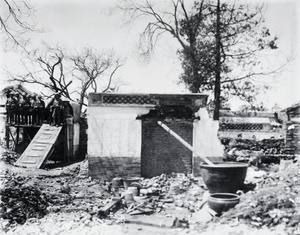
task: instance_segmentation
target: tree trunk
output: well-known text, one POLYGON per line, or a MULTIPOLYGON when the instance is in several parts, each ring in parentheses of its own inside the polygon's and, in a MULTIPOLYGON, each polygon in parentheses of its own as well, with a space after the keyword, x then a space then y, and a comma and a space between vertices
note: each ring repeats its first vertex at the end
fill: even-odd
POLYGON ((220 88, 221 68, 221 57, 220 53, 221 45, 220 24, 220 0, 218 0, 217 5, 217 13, 216 32, 216 70, 215 79, 214 98, 214 112, 213 119, 215 120, 219 120, 220 102, 221 88, 220 88))
POLYGON ((79 106, 80 110, 79 108, 81 114, 82 111, 82 107, 84 102, 84 93, 83 91, 80 95, 79 106))

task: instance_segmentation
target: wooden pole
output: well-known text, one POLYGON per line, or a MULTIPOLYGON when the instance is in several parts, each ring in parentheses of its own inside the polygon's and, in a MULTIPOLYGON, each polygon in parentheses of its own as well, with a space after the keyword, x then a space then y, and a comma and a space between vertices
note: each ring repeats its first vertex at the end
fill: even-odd
POLYGON ((9 149, 10 135, 10 131, 8 123, 6 126, 6 134, 5 132, 6 136, 6 148, 9 149))
POLYGON ((19 138, 20 132, 19 134, 20 130, 19 123, 17 127, 17 131, 16 142, 15 148, 18 152, 19 142, 19 138))
POLYGON ((73 118, 67 118, 66 121, 66 140, 67 160, 69 163, 71 159, 74 160, 73 157, 73 137, 74 133, 73 128, 73 118))
POLYGON ((199 157, 209 165, 213 165, 215 164, 210 161, 210 160, 203 156, 200 156, 200 155, 196 153, 195 149, 188 143, 183 139, 176 133, 173 131, 167 126, 160 121, 156 122, 164 129, 174 137, 186 147, 190 150, 196 155, 199 157))
POLYGON ((220 18, 221 11, 220 6, 220 0, 218 0, 217 2, 217 6, 216 13, 217 11, 216 26, 216 32, 215 36, 216 44, 216 50, 215 54, 216 58, 216 63, 215 70, 216 68, 215 79, 214 98, 214 103, 215 107, 214 108, 213 119, 215 120, 219 120, 219 115, 220 109, 221 103, 220 105, 221 99, 221 82, 220 84, 221 76, 221 38, 220 23, 221 25, 220 18))

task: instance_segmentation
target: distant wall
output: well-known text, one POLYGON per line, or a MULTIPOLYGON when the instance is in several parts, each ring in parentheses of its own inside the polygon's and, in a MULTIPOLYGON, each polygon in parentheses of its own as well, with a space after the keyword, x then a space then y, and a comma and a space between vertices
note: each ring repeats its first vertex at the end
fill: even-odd
POLYGON ((256 140, 260 140, 273 138, 278 139, 284 138, 284 135, 282 131, 281 130, 277 131, 262 132, 250 131, 252 132, 246 131, 219 131, 219 137, 222 138, 230 138, 234 139, 238 138, 238 135, 241 134, 243 139, 252 139, 254 135, 256 139, 256 140))
POLYGON ((263 116, 247 117, 221 117, 220 119, 219 138, 237 138, 240 133, 243 139, 253 139, 254 137, 258 140, 268 139, 272 137, 278 139, 283 138, 284 132, 281 128, 272 127, 270 119, 263 116))

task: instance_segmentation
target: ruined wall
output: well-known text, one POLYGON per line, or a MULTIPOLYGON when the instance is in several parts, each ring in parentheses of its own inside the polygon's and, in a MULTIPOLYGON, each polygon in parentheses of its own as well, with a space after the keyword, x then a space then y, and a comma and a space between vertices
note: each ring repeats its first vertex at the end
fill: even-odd
MULTIPOLYGON (((158 120, 156 116, 148 116, 149 108, 119 107, 90 107, 88 113, 88 138, 89 175, 94 178, 109 179, 116 177, 136 176, 151 177, 166 173, 168 174, 174 172, 199 175, 199 166, 201 159, 194 154, 174 137, 157 124, 158 120), (140 119, 135 119, 142 113, 147 114, 146 116, 140 119)), ((198 113, 200 120, 189 118, 171 118, 159 119, 196 149, 197 153, 201 156, 209 157, 212 161, 217 161, 221 159, 223 155, 223 148, 217 136, 218 126, 218 122, 213 121, 208 115, 206 109, 201 109, 198 113)))
POLYGON ((164 173, 180 172, 185 173, 192 173, 193 160, 191 151, 185 147, 176 139, 157 124, 157 120, 161 120, 183 138, 192 145, 193 143, 193 113, 206 105, 207 95, 195 94, 119 94, 91 93, 89 96, 89 103, 87 116, 88 122, 88 144, 87 148, 89 161, 89 175, 94 178, 103 179, 112 179, 113 177, 142 176, 150 177, 164 173))
MULTIPOLYGON (((219 122, 214 120, 209 117, 208 111, 204 107, 197 112, 197 116, 199 116, 200 120, 194 120, 193 137, 193 145, 195 150, 198 155, 206 157, 212 161, 221 161, 223 156, 224 151, 224 147, 221 143, 220 139, 218 137, 219 122)), ((193 172, 195 176, 200 176, 200 169, 199 164, 204 161, 201 158, 194 154, 193 161, 194 169, 193 167, 193 172)))
MULTIPOLYGON (((151 177, 159 175, 163 173, 169 174, 173 172, 178 173, 192 173, 192 152, 184 146, 176 139, 160 126, 157 124, 157 120, 153 119, 144 119, 142 122, 142 141, 141 164, 141 175, 144 177, 151 177)), ((193 123, 194 122, 182 119, 172 119, 168 120, 162 120, 162 122, 175 132, 191 145, 193 141, 193 123)))

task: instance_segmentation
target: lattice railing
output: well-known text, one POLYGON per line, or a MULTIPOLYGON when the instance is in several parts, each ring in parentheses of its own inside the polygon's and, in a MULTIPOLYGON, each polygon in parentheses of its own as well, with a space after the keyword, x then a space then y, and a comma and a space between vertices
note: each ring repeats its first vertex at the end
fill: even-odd
POLYGON ((147 96, 139 95, 111 95, 105 96, 104 94, 103 99, 103 103, 106 104, 151 104, 155 105, 156 103, 157 102, 153 99, 147 96))
POLYGON ((220 126, 220 130, 224 131, 227 130, 236 130, 245 131, 258 130, 262 130, 263 128, 263 124, 253 123, 221 123, 220 126))

